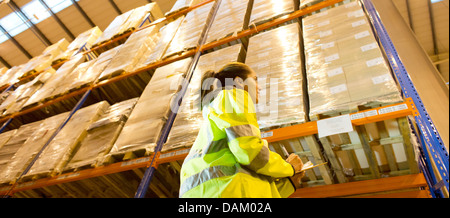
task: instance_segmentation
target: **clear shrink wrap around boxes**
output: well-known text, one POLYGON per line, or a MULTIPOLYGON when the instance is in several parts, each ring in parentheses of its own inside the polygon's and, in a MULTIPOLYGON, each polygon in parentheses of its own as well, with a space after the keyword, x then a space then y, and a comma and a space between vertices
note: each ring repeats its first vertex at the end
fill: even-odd
POLYGON ((151 27, 135 32, 130 36, 110 62, 101 74, 99 78, 100 81, 114 77, 124 72, 132 72, 135 66, 143 56, 145 52, 149 50, 154 47, 158 38, 156 35, 158 31, 157 26, 151 26, 151 27))
POLYGON ((88 71, 90 67, 94 65, 98 59, 94 59, 94 60, 86 62, 80 64, 67 76, 68 80, 65 81, 64 86, 60 86, 56 92, 64 93, 68 92, 69 93, 90 85, 94 83, 94 82, 97 78, 99 73, 92 73, 93 71, 92 70, 88 71))
POLYGON ((33 58, 25 64, 23 68, 21 69, 22 75, 19 76, 19 78, 22 78, 30 75, 36 72, 40 72, 51 66, 56 57, 62 53, 65 52, 69 44, 69 43, 66 39, 62 39, 56 43, 52 45, 47 47, 42 53, 42 54, 33 58))
POLYGON ((55 60, 64 60, 68 59, 74 55, 76 55, 79 50, 83 47, 85 47, 85 49, 90 49, 95 41, 101 36, 102 32, 99 27, 95 27, 90 29, 78 35, 70 44, 67 48, 67 50, 56 57, 55 60))
POLYGON ((101 116, 99 120, 90 125, 87 130, 87 136, 81 143, 79 149, 67 165, 64 170, 68 170, 86 166, 97 166, 103 163, 105 155, 109 153, 117 138, 121 132, 124 125, 138 100, 138 98, 134 98, 126 101, 120 102, 109 107, 107 111, 101 116))
POLYGON ((252 2, 248 0, 222 0, 221 4, 219 8, 207 37, 206 43, 207 43, 226 37, 226 36, 236 34, 248 27, 250 12, 249 7, 252 2))
POLYGON ((262 22, 266 20, 288 14, 293 12, 296 8, 295 1, 293 0, 254 0, 254 2, 250 20, 250 25, 257 25, 262 22))
POLYGON ((52 77, 55 72, 54 68, 49 68, 44 72, 40 74, 35 78, 31 81, 21 85, 15 90, 11 92, 11 93, 0 105, 0 113, 4 115, 11 114, 20 111, 23 107, 25 103, 29 100, 31 96, 35 93, 48 81, 50 77, 52 77))
POLYGON ((24 105, 24 107, 28 107, 28 106, 36 104, 47 98, 54 96, 60 92, 54 92, 63 85, 67 78, 67 75, 71 72, 81 63, 85 61, 84 55, 80 54, 73 57, 68 61, 63 64, 45 83, 42 87, 33 94, 24 105))
POLYGON ((19 79, 26 77, 36 72, 40 72, 46 69, 47 68, 51 67, 52 62, 54 57, 50 54, 45 54, 35 57, 28 61, 20 71, 19 79))
POLYGON ((150 12, 150 18, 152 22, 158 19, 163 18, 163 14, 157 3, 154 2, 131 10, 124 13, 116 17, 104 31, 102 35, 98 38, 94 44, 96 46, 101 44, 113 38, 118 35, 122 34, 128 31, 131 31, 139 27, 140 24, 148 17, 150 12))
POLYGON ((122 47, 122 45, 119 45, 119 46, 104 52, 96 59, 92 60, 89 64, 81 66, 80 64, 74 73, 75 73, 72 77, 75 79, 71 80, 71 86, 72 88, 77 86, 78 85, 82 85, 86 83, 94 83, 99 80, 98 79, 101 74, 110 63, 111 61, 116 55, 122 47), (89 65, 89 66, 86 70, 85 67, 89 65))
POLYGON ((303 99, 303 87, 302 83, 303 79, 301 67, 299 26, 297 22, 262 33, 250 38, 247 54, 246 63, 257 73, 260 90, 260 102, 256 105, 257 109, 258 122, 261 129, 280 126, 285 124, 300 123, 305 122, 305 113, 303 99))
POLYGON ((42 53, 42 55, 50 55, 54 58, 61 54, 62 53, 66 51, 70 43, 65 39, 63 38, 56 43, 52 45, 47 47, 42 53))
POLYGON ((0 149, 14 136, 17 130, 15 129, 16 130, 12 130, 5 132, 1 133, 0 136, 0 149))
POLYGON ((69 121, 43 151, 38 159, 25 176, 29 177, 41 175, 55 175, 61 173, 64 167, 70 159, 73 154, 73 151, 77 149, 80 141, 84 139, 87 133, 87 129, 89 125, 98 120, 103 113, 108 109, 109 105, 106 101, 104 101, 78 110, 69 121))
POLYGON ((143 150, 148 154, 153 152, 172 105, 172 101, 179 88, 191 62, 193 58, 187 58, 161 67, 156 70, 150 82, 144 91, 130 116, 110 153, 112 155, 130 151, 143 150))
POLYGON ((117 16, 108 26, 103 32, 101 36, 95 41, 94 46, 94 47, 103 43, 111 39, 116 35, 121 33, 121 27, 126 21, 132 13, 133 11, 133 9, 122 14, 117 16))
POLYGON ((338 111, 347 111, 370 102, 381 103, 393 103, 401 101, 400 93, 388 67, 366 17, 360 5, 356 2, 351 2, 303 19, 307 74, 308 78, 308 89, 310 100, 310 116, 338 111))
POLYGON ((5 170, 0 171, 0 183, 9 183, 13 182, 24 172, 26 168, 41 149, 54 133, 59 126, 68 117, 69 113, 67 112, 46 119, 42 121, 38 128, 34 131, 21 147, 16 152, 4 169, 5 170))
POLYGON ((215 2, 211 2, 188 13, 184 19, 176 34, 165 53, 164 57, 168 57, 191 49, 197 47, 200 37, 202 33, 208 17, 215 2))
POLYGON ((22 75, 22 71, 21 70, 25 65, 26 64, 22 64, 24 65, 14 66, 6 71, 1 77, 0 75, 0 87, 7 86, 8 86, 17 82, 19 77, 22 75))
POLYGON ((0 148, 0 172, 3 172, 13 156, 25 142, 33 133, 33 132, 37 131, 42 121, 32 123, 23 125, 18 129, 16 131, 14 135, 9 139, 7 143, 0 148))
POLYGON ((146 18, 150 19, 150 22, 153 22, 159 19, 164 17, 164 15, 161 10, 159 6, 156 2, 153 2, 137 8, 135 8, 124 26, 125 27, 136 29, 141 25, 146 18))
POLYGON ((201 56, 195 70, 187 91, 184 97, 178 113, 170 133, 168 139, 163 148, 163 151, 167 151, 182 148, 191 147, 195 141, 203 121, 201 102, 201 78, 203 74, 210 70, 217 72, 224 66, 229 63, 243 60, 245 57, 245 52, 241 52, 242 47, 240 43, 232 46, 209 53, 201 56))
POLYGON ((134 70, 147 66, 158 61, 162 59, 169 46, 173 39, 181 24, 184 19, 184 16, 182 16, 164 26, 160 28, 159 32, 155 34, 154 39, 156 43, 153 47, 148 49, 143 55, 143 56, 137 64, 134 70))

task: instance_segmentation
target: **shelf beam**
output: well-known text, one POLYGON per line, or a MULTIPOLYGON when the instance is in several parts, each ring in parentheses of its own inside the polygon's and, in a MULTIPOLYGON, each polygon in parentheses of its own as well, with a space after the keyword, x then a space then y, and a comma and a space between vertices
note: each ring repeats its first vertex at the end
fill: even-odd
MULTIPOLYGON (((419 190, 421 188, 427 188, 428 186, 423 174, 412 174, 414 175, 409 175, 385 178, 346 183, 312 187, 299 189, 289 198, 333 198, 350 196, 354 195, 369 194, 373 194, 381 192, 385 192, 398 190, 415 188, 419 190)), ((420 196, 423 196, 422 192, 420 196)))

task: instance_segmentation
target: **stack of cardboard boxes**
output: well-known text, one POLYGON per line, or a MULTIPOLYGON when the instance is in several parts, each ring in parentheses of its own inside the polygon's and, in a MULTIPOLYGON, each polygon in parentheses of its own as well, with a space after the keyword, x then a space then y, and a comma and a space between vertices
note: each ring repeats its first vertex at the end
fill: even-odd
POLYGON ((260 101, 257 107, 258 122, 261 129, 279 126, 290 123, 301 123, 305 121, 305 112, 303 104, 303 87, 299 41, 300 40, 299 31, 299 26, 296 22, 267 32, 262 33, 250 38, 246 62, 257 74, 259 79, 260 95, 260 101))
POLYGON ((369 23, 360 5, 356 2, 352 2, 308 17, 303 20, 307 72, 308 78, 311 116, 334 111, 345 111, 370 102, 396 102, 401 100, 397 87, 373 34, 369 23))

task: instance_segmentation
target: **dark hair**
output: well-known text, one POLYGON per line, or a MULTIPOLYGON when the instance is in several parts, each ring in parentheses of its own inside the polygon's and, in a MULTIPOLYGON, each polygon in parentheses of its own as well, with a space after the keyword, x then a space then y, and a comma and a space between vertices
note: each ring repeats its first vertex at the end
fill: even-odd
POLYGON ((201 93, 201 97, 202 101, 207 99, 204 99, 207 95, 213 91, 213 86, 217 79, 223 87, 218 87, 223 89, 225 84, 227 84, 227 80, 231 79, 232 80, 239 78, 245 81, 252 72, 251 68, 243 63, 237 62, 233 62, 226 65, 217 73, 211 70, 204 73, 201 80, 202 88, 201 93))

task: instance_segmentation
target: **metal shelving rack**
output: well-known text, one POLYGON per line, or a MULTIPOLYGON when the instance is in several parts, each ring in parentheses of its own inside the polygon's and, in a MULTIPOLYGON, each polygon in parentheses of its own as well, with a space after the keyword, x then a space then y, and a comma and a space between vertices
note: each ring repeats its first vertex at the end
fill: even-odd
MULTIPOLYGON (((394 177, 370 182, 374 184, 384 182, 391 182, 403 187, 424 187, 427 183, 432 197, 444 197, 442 188, 449 189, 448 180, 448 154, 439 135, 421 102, 420 98, 405 69, 377 13, 370 0, 362 0, 363 5, 369 16, 376 33, 384 49, 397 80, 402 88, 405 100, 403 103, 372 109, 377 111, 391 109, 389 113, 378 113, 378 115, 352 121, 353 125, 357 126, 375 122, 403 117, 413 116, 414 118, 411 122, 417 125, 415 132, 419 137, 421 155, 418 163, 423 174, 394 177), (431 164, 432 159, 436 165, 431 164)), ((14 184, 0 189, 0 195, 10 195, 17 192, 77 181, 142 168, 147 168, 135 196, 139 198, 144 197, 158 165, 184 159, 190 149, 182 149, 161 154, 161 149, 168 135, 176 115, 171 113, 161 138, 159 139, 155 153, 150 156, 79 171, 59 175, 54 177, 41 179, 34 181, 14 184)), ((216 47, 276 26, 343 1, 344 0, 327 0, 311 6, 294 12, 293 13, 243 31, 236 35, 231 36, 206 44, 201 40, 197 48, 155 63, 132 72, 123 74, 108 80, 103 81, 29 109, 17 113, 7 117, 0 118, 0 122, 4 122, 0 132, 15 118, 75 96, 84 94, 70 114, 74 113, 79 109, 93 90, 125 79, 188 57, 195 56, 187 74, 191 76, 199 57, 203 52, 216 47)), ((270 137, 265 138, 270 142, 274 142, 288 139, 317 134, 317 122, 309 122, 304 124, 282 128, 267 132, 270 137)), ((184 14, 215 0, 208 0, 199 4, 178 12, 141 28, 137 31, 184 14)), ((293 196, 305 197, 310 189, 315 193, 326 190, 335 190, 334 184, 298 190, 293 196)), ((91 54, 105 44, 84 52, 85 55, 91 54)), ((116 41, 131 35, 131 32, 115 39, 116 41)), ((375 191, 387 191, 390 187, 381 187, 375 191)), ((203 34, 209 30, 207 25, 203 34)), ((216 6, 222 1, 216 0, 216 6)), ((59 128, 65 127, 65 121, 59 128)), ((329 194, 322 197, 333 197, 329 194)), ((70 119, 71 115, 69 115, 66 121, 70 119)))

